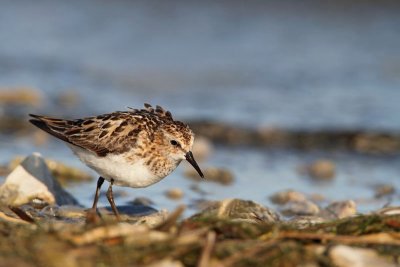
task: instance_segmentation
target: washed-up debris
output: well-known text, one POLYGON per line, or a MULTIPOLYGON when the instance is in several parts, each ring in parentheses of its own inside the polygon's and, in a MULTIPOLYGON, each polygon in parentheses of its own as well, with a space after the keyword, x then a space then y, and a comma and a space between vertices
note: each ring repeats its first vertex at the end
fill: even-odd
POLYGON ((57 181, 52 176, 43 158, 38 153, 34 153, 23 160, 7 177, 4 183, 0 188, 0 201, 6 205, 17 206, 28 203, 35 199, 38 199, 49 204, 68 205, 77 205, 78 203, 68 192, 64 191, 57 181))
POLYGON ((98 242, 122 242, 115 239, 123 239, 123 243, 133 243, 137 245, 148 245, 154 242, 164 241, 168 239, 168 234, 161 232, 150 230, 148 226, 142 225, 134 225, 127 223, 120 223, 112 225, 99 227, 74 235, 75 234, 69 235, 65 234, 62 237, 76 245, 85 245, 92 244, 98 242))
MULTIPOLYGON (((88 181, 93 180, 93 176, 84 171, 80 170, 80 169, 65 165, 64 163, 55 160, 49 159, 45 159, 45 162, 52 175, 62 184, 65 184, 69 182, 88 181)), ((10 161, 8 168, 11 170, 17 167, 22 161, 24 157, 16 157, 10 161)))
POLYGON ((229 185, 233 183, 234 181, 234 177, 232 173, 232 172, 227 169, 223 168, 209 167, 205 168, 203 168, 203 172, 206 179, 201 178, 196 171, 192 168, 187 168, 184 173, 185 177, 189 178, 196 181, 209 181, 214 182, 225 185, 229 185))
MULTIPOLYGON (((400 215, 391 216, 374 214, 327 221, 320 223, 301 224, 293 221, 264 220, 266 221, 236 220, 237 216, 215 216, 208 211, 181 221, 177 220, 182 212, 182 207, 170 215, 163 223, 150 226, 145 222, 139 223, 126 221, 120 222, 104 220, 95 225, 88 225, 67 221, 55 221, 40 220, 30 224, 0 211, 0 263, 22 263, 26 266, 56 266, 61 263, 65 266, 156 266, 204 266, 318 266, 322 262, 328 266, 348 266, 342 264, 349 262, 353 266, 362 263, 366 266, 369 262, 375 266, 395 266, 400 244, 400 215)), ((256 204, 242 200, 232 200, 233 202, 221 201, 219 211, 225 215, 229 205, 236 202, 243 204, 238 215, 243 218, 246 212, 253 213, 255 208, 260 209, 256 204)))

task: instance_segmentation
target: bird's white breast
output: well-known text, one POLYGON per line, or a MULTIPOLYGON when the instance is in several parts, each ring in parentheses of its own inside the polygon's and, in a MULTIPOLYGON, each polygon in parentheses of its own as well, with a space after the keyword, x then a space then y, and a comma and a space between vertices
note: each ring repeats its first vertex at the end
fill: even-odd
POLYGON ((105 179, 109 181, 114 178, 114 185, 133 187, 146 187, 155 183, 164 178, 156 175, 152 172, 144 162, 144 159, 139 159, 132 162, 127 160, 124 156, 124 154, 115 155, 110 153, 104 157, 99 157, 94 153, 73 145, 69 145, 75 154, 79 157, 81 161, 94 170, 105 179))

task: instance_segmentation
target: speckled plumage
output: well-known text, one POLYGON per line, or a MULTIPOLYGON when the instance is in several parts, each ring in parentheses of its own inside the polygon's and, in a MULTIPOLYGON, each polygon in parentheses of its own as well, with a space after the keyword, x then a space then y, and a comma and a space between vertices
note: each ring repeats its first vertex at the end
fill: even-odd
POLYGON ((66 142, 78 157, 87 165, 96 171, 105 179, 117 185, 133 187, 145 187, 159 181, 173 171, 183 159, 187 159, 199 173, 202 177, 201 172, 190 151, 194 140, 194 134, 186 124, 173 119, 171 113, 158 106, 154 108, 146 103, 144 109, 131 109, 127 111, 119 111, 102 115, 73 120, 58 119, 49 117, 30 114, 32 118, 30 122, 41 129, 66 142))

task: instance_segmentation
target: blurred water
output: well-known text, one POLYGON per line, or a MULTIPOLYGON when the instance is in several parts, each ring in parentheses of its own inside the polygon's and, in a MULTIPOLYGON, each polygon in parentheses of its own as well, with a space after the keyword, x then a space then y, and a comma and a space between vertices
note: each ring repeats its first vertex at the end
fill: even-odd
MULTIPOLYGON (((172 110, 177 118, 209 118, 243 125, 310 129, 327 128, 335 129, 356 128, 400 130, 400 89, 400 18, 398 14, 400 7, 395 1, 383 1, 376 4, 347 1, 257 1, 200 1, 53 1, 1 1, 0 16, 0 85, 5 87, 26 86, 38 88, 47 102, 37 110, 27 107, 26 112, 38 112, 62 116, 83 116, 140 106, 145 102, 162 105, 172 110), (59 94, 66 91, 76 92, 81 99, 77 107, 59 107, 55 100, 59 94)), ((307 192, 322 191, 332 199, 361 198, 372 194, 365 184, 379 181, 394 184, 399 188, 399 159, 364 158, 356 155, 322 155, 338 162, 339 176, 332 184, 316 185, 299 177, 295 170, 296 166, 321 155, 286 151, 277 152, 242 149, 232 151, 228 148, 219 148, 207 164, 222 165, 234 171, 238 180, 231 188, 208 184, 201 185, 215 198, 242 197, 265 202, 267 195, 280 189, 293 188, 307 192)), ((45 157, 53 157, 76 166, 82 166, 67 149, 52 141, 47 147, 36 147, 26 140, 9 141, 3 138, 0 142, 2 149, 0 161, 7 161, 16 153, 26 154, 38 149, 45 157)), ((168 187, 189 187, 190 183, 183 179, 179 171, 161 183, 145 190, 131 190, 158 200, 161 206, 171 207, 161 194, 168 187)), ((86 187, 78 186, 69 189, 82 196, 81 201, 87 204, 91 197, 86 187)), ((195 197, 195 193, 189 193, 184 202, 195 197)))

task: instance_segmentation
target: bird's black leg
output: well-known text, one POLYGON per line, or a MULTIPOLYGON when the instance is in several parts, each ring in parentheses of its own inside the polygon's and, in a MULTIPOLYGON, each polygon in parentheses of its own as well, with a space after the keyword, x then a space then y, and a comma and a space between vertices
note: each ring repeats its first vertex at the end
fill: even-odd
POLYGON ((99 178, 98 178, 96 191, 94 201, 92 206, 92 210, 96 211, 97 207, 97 203, 99 198, 100 193, 100 189, 102 185, 103 184, 105 179, 104 178, 100 176, 99 178))
POLYGON ((97 205, 99 197, 101 187, 104 182, 104 178, 103 177, 99 177, 97 182, 97 186, 93 204, 91 209, 87 212, 86 218, 86 222, 91 223, 95 223, 97 220, 98 219, 97 214, 97 205))
POLYGON ((114 202, 113 192, 112 190, 112 186, 114 182, 114 179, 111 179, 109 187, 107 191, 107 198, 117 219, 117 220, 121 220, 120 219, 119 213, 114 202))

